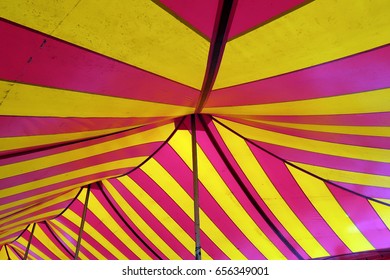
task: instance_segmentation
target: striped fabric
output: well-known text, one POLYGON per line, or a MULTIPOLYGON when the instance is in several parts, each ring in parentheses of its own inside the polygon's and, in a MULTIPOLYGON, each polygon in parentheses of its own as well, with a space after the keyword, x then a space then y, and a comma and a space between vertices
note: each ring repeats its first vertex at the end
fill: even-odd
POLYGON ((175 259, 195 259, 195 247, 201 246, 201 259, 289 259, 374 258, 390 250, 390 29, 389 3, 385 0, 246 1, 242 0, 158 1, 137 0, 117 1, 68 0, 64 1, 17 0, 0 3, 0 259, 175 259), (199 211, 199 228, 197 222, 195 212, 199 211))

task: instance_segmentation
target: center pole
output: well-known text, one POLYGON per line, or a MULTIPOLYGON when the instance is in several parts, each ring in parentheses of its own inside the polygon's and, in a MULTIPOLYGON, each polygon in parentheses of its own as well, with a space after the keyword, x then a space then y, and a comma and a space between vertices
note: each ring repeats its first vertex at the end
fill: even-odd
POLYGON ((201 260, 201 256, 200 233, 200 228, 199 205, 199 197, 198 174, 198 167, 196 139, 196 125, 195 116, 194 113, 191 117, 191 121, 192 143, 192 152, 193 174, 193 184, 194 206, 194 214, 195 236, 195 260, 201 260))

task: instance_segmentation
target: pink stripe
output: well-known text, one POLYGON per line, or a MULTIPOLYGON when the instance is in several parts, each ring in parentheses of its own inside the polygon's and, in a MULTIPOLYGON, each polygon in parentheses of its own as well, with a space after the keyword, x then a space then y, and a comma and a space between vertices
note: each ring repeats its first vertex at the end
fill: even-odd
MULTIPOLYGON (((132 147, 126 148, 85 158, 62 164, 56 165, 46 168, 10 177, 4 179, 0 179, 1 186, 0 189, 4 190, 16 186, 33 181, 51 177, 60 174, 68 173, 77 170, 94 166, 101 164, 137 157, 146 157, 153 153, 162 143, 153 143, 132 147)), ((0 197, 0 203, 2 201, 0 197)))
MULTIPOLYGON (((37 254, 36 252, 32 251, 32 248, 30 247, 29 253, 27 257, 27 260, 32 260, 32 255, 35 259, 39 260, 42 260, 42 257, 37 254)), ((22 256, 23 258, 26 250, 26 246, 25 246, 21 244, 17 241, 13 243, 12 242, 12 247, 13 246, 21 250, 23 254, 22 256)), ((28 240, 29 236, 30 235, 26 236, 28 237, 24 237, 28 240)), ((28 233, 29 234, 29 231, 28 233)))
POLYGON ((49 201, 58 197, 66 194, 70 192, 71 191, 66 191, 58 194, 47 196, 46 196, 44 200, 40 199, 37 199, 23 204, 14 206, 0 211, 0 220, 5 218, 7 213, 13 212, 15 213, 21 211, 23 211, 23 209, 32 207, 35 205, 44 201, 49 201))
MULTIPOLYGON (((24 230, 24 228, 15 232, 10 233, 7 235, 1 238, 0 239, 0 244, 5 244, 10 243, 7 241, 12 241, 18 237, 20 233, 24 230)), ((0 230, 0 233, 2 234, 5 232, 2 230, 0 230)))
MULTIPOLYGON (((25 225, 26 225, 32 222, 38 221, 33 218, 38 215, 43 214, 54 211, 58 211, 58 213, 54 215, 46 216, 44 219, 50 219, 61 213, 62 210, 66 208, 69 204, 71 200, 72 199, 68 199, 68 200, 56 203, 56 204, 39 210, 32 213, 29 213, 20 217, 16 218, 13 219, 7 222, 1 223, 0 221, 0 227, 5 227, 17 223, 19 224, 13 226, 15 227, 19 227, 24 224, 25 225), (24 223, 18 223, 18 222, 22 222, 24 223)), ((20 214, 20 212, 19 212, 15 214, 20 214)), ((41 221, 43 218, 40 218, 41 221)), ((31 209, 27 209, 25 210, 29 210, 31 209)))
MULTIPOLYGON (((108 202, 106 198, 103 194, 101 189, 100 188, 96 189, 92 189, 92 192, 98 200, 99 202, 111 216, 122 229, 126 232, 127 236, 133 240, 149 257, 153 259, 157 259, 157 257, 152 253, 150 249, 145 246, 137 236, 132 232, 128 228, 119 217, 117 213, 108 202)), ((111 242, 115 239, 115 247, 121 251, 124 255, 129 256, 134 253, 130 249, 126 244, 125 240, 120 240, 115 234, 110 231, 110 236, 111 232, 115 237, 108 238, 111 242)), ((107 223, 101 223, 105 225, 105 231, 110 229, 106 227, 107 223)), ((140 235, 143 240, 147 239, 144 236, 140 235)), ((120 207, 117 203, 116 206, 120 207)), ((96 229, 101 232, 97 227, 96 229)), ((96 216, 95 219, 99 219, 96 216)), ((105 237, 109 237, 106 234, 105 237)))
POLYGON ((337 200, 346 212, 348 216, 354 223, 362 233, 368 240, 376 249, 384 249, 390 247, 390 231, 374 210, 369 202, 365 199, 347 192, 328 184, 329 189, 330 189, 337 200))
MULTIPOLYGON (((66 256, 70 259, 72 259, 75 257, 72 255, 70 255, 68 251, 63 248, 65 247, 61 245, 62 243, 60 244, 53 234, 53 232, 49 230, 49 228, 46 223, 43 223, 39 224, 42 230, 46 235, 53 243, 59 251, 60 251, 66 256)), ((69 251, 71 252, 70 249, 69 251)), ((58 255, 57 257, 59 258, 58 255)))
MULTIPOLYGON (((170 146, 166 146, 154 157, 164 168, 168 173, 172 175, 177 182, 178 182, 191 198, 193 198, 193 192, 192 171, 186 166, 182 160, 170 146)), ((224 228, 228 234, 225 233, 230 240, 237 234, 238 229, 226 215, 218 215, 218 213, 210 210, 206 205, 209 206, 216 203, 212 198, 205 190, 201 182, 199 182, 200 190, 200 207, 208 216, 220 229, 224 228)), ((202 231, 202 221, 200 226, 201 230, 201 244, 202 250, 206 251, 213 259, 225 259, 229 258, 223 252, 210 238, 213 238, 202 231)), ((188 228, 192 228, 192 232, 194 229, 194 225, 192 221, 188 228)), ((242 235, 241 232, 238 233, 242 235)))
POLYGON ((219 0, 212 0, 182 1, 166 0, 162 0, 158 2, 160 2, 168 8, 172 12, 191 25, 201 33, 211 39, 213 32, 214 23, 217 11, 218 5, 219 0))
POLYGON ((0 29, 5 33, 1 36, 7 39, 0 50, 0 61, 6 60, 6 65, 12 65, 10 72, 6 66, 0 73, 0 79, 10 80, 37 85, 98 94, 185 106, 194 106, 199 93, 198 91, 167 79, 90 51, 28 29, 0 20, 0 29))
POLYGON ((301 0, 293 0, 271 1, 245 0, 247 1, 238 1, 238 3, 233 23, 229 33, 229 39, 262 24, 295 7, 307 1, 301 0))
MULTIPOLYGON (((122 209, 123 205, 120 205, 104 187, 100 193, 96 192, 98 198, 99 196, 99 201, 104 201, 107 205, 107 201, 108 202, 112 203, 115 210, 116 214, 120 216, 125 220, 127 224, 124 223, 120 217, 118 217, 115 219, 121 226, 126 232, 131 232, 130 227, 139 237, 142 240, 162 259, 167 259, 165 255, 143 234, 128 217, 125 211, 122 209), (102 197, 104 193, 104 198, 102 197)), ((114 178, 109 180, 111 184, 115 187, 116 190, 120 190, 121 194, 124 194, 126 191, 121 183, 114 178)), ((132 194, 128 194, 126 197, 126 201, 129 202, 128 196, 132 194)), ((157 258, 152 254, 150 254, 155 260, 157 258)), ((110 209, 113 210, 113 209, 110 204, 110 209)))
MULTIPOLYGON (((137 171, 133 172, 130 177, 139 185, 143 188, 143 189, 159 206, 163 208, 172 219, 176 221, 185 232, 194 240, 194 229, 193 222, 173 200, 152 180, 144 173, 140 170, 137 171)), ((131 205, 137 212, 149 225, 181 258, 190 260, 195 258, 194 257, 193 253, 189 251, 163 226, 163 222, 156 219, 151 212, 130 193, 125 193, 131 205)), ((195 241, 194 243, 194 250, 195 248, 195 241)))
MULTIPOLYGON (((105 253, 106 249, 104 247, 91 237, 88 233, 84 231, 82 237, 80 248, 80 252, 85 255, 88 260, 95 260, 98 258, 90 252, 83 246, 83 242, 84 240, 90 244, 93 248, 100 252, 104 251, 105 253)), ((70 221, 66 216, 66 212, 61 216, 56 219, 56 220, 62 224, 67 228, 66 231, 70 231, 74 233, 76 235, 76 239, 74 239, 68 234, 64 235, 66 236, 68 240, 71 240, 71 243, 75 246, 74 250, 76 249, 78 234, 79 236, 79 228, 80 224, 77 224, 77 225, 70 221)), ((78 214, 82 215, 82 211, 78 214)), ((80 222, 81 224, 81 216, 80 218, 80 222)))
POLYGON ((109 171, 102 172, 94 174, 87 176, 81 177, 66 181, 43 187, 33 190, 25 191, 12 196, 6 197, 0 199, 0 203, 3 204, 10 203, 18 200, 37 195, 46 193, 51 191, 56 190, 67 187, 73 185, 79 185, 89 181, 98 181, 104 178, 115 177, 125 173, 129 171, 128 167, 127 169, 121 169, 109 171))
MULTIPOLYGON (((44 254, 50 258, 48 259, 55 260, 59 260, 59 257, 54 254, 50 249, 51 248, 46 247, 46 245, 42 243, 39 239, 34 236, 34 237, 32 240, 31 244, 44 254)), ((36 227, 40 227, 39 223, 38 225, 37 223, 36 227)), ((51 239, 50 236, 49 238, 51 239)), ((30 249, 31 251, 31 246, 30 249)), ((43 258, 42 256, 41 258, 43 258)))
POLYGON ((389 87, 390 83, 388 78, 390 75, 390 45, 374 50, 302 70, 266 79, 214 91, 210 96, 206 105, 208 107, 232 106, 262 104, 300 100, 312 99, 375 90, 389 87))
POLYGON ((171 119, 165 117, 145 118, 68 118, 40 117, 34 117, 4 116, 0 116, 0 137, 7 137, 28 136, 37 135, 47 135, 67 133, 83 132, 108 129, 121 128, 132 126, 138 126, 160 122, 165 122, 171 119))
MULTIPOLYGON (((73 259, 77 242, 75 239, 73 239, 71 235, 67 232, 60 228, 56 225, 50 221, 46 221, 50 227, 51 228, 56 230, 56 231, 61 233, 63 237, 61 237, 56 233, 53 234, 56 236, 57 236, 58 240, 73 254, 71 258, 73 259), (64 237, 70 243, 74 246, 72 248, 66 243, 65 242, 64 237)), ((55 219, 61 223, 61 219, 64 219, 63 216, 60 216, 55 219)))
POLYGON ((330 181, 344 188, 355 192, 371 198, 384 199, 390 199, 390 189, 388 188, 375 187, 363 185, 353 184, 341 182, 334 181, 330 181))
POLYGON ((390 112, 385 112, 381 113, 354 114, 334 115, 312 116, 255 116, 237 115, 233 118, 229 117, 229 119, 236 120, 236 121, 244 119, 250 118, 254 120, 259 120, 281 122, 294 123, 309 124, 330 125, 353 126, 390 126, 390 112))
POLYGON ((274 125, 263 124, 245 120, 240 120, 235 119, 231 120, 254 127, 283 134, 288 135, 322 141, 327 142, 343 144, 356 146, 377 148, 386 149, 390 149, 390 144, 389 137, 373 136, 352 135, 348 134, 335 133, 312 131, 304 130, 292 128, 287 128, 274 125))
POLYGON ((7 247, 13 252, 15 252, 13 253, 17 256, 18 260, 22 260, 22 257, 19 253, 15 248, 14 244, 11 244, 7 247))
POLYGON ((323 219, 310 202, 305 195, 286 167, 286 165, 281 161, 262 151, 249 143, 251 150, 266 173, 268 177, 272 182, 284 200, 302 223, 314 237, 325 249, 330 255, 337 255, 351 252, 348 248, 338 237, 323 219))
MULTIPOLYGON (((243 207, 252 218, 258 226, 275 245, 288 259, 295 259, 297 258, 275 233, 261 216, 257 209, 252 204, 230 172, 225 172, 228 170, 226 165, 220 157, 210 141, 207 135, 204 131, 197 131, 197 141, 215 168, 234 195, 243 207)), ((224 154, 228 159, 229 163, 240 177, 246 188, 259 206, 278 230, 299 253, 305 258, 307 255, 291 237, 268 208, 249 182, 247 178, 242 178, 243 174, 241 169, 233 157, 218 133, 212 123, 207 124, 214 137, 217 141, 218 145, 222 150, 224 154)), ((255 259, 258 257, 249 256, 250 259, 255 259)))
MULTIPOLYGON (((138 134, 142 132, 151 130, 166 124, 171 123, 171 121, 155 124, 152 124, 133 129, 127 131, 121 132, 106 136, 104 136, 87 140, 52 148, 52 149, 41 150, 34 152, 18 155, 14 155, 11 157, 0 159, 0 166, 33 159, 45 157, 54 154, 66 152, 70 150, 75 150, 81 148, 98 144, 122 138, 129 137, 127 136, 138 134)), ((165 136, 161 136, 161 141, 165 141, 165 136)), ((166 135, 169 135, 170 131, 167 131, 166 135)), ((131 144, 129 142, 129 147, 131 144)), ((149 133, 153 133, 152 131, 149 133)))

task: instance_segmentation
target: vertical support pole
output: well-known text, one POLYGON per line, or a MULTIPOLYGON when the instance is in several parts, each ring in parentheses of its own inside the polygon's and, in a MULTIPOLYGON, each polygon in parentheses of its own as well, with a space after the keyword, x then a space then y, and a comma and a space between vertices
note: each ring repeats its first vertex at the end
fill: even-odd
POLYGON ((90 186, 88 186, 84 206, 81 223, 79 232, 78 239, 75 252, 74 260, 77 260, 79 254, 82 237, 83 231, 84 231, 84 227, 88 205, 90 190, 90 186))
POLYGON ((193 180, 194 210, 194 214, 195 236, 195 260, 201 260, 201 256, 200 233, 200 229, 199 206, 199 198, 198 175, 198 167, 196 139, 196 127, 195 116, 194 113, 191 117, 191 121, 192 143, 192 152, 193 174, 193 180))
POLYGON ((11 260, 8 250, 7 245, 4 245, 5 250, 7 255, 8 260, 11 260))
POLYGON ((28 243, 26 249, 23 259, 23 260, 27 260, 27 258, 28 256, 31 243, 33 237, 36 224, 37 223, 34 223, 31 231, 28 243))

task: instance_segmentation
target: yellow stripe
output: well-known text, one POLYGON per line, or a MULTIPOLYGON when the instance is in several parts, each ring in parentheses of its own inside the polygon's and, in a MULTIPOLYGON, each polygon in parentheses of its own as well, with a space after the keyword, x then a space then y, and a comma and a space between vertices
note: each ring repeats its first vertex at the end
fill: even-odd
MULTIPOLYGON (((18 259, 23 259, 25 253, 26 252, 15 245, 13 244, 8 245, 13 248, 19 255, 17 258, 18 259), (21 256, 21 258, 18 257, 21 256)), ((15 242, 20 243, 24 243, 24 247, 25 246, 27 245, 27 241, 22 237, 21 237, 15 242)), ((37 259, 33 256, 32 256, 29 254, 27 258, 27 260, 34 260, 37 259)))
POLYGON ((328 256, 328 253, 308 230, 295 214, 290 208, 268 177, 267 175, 258 162, 245 141, 238 137, 233 137, 232 133, 218 125, 216 126, 225 143, 256 191, 276 217, 291 235, 308 254, 312 258, 324 256, 328 256))
MULTIPOLYGON (((192 220, 194 220, 194 210, 193 206, 194 204, 193 200, 167 171, 156 161, 153 159, 141 168, 169 195, 192 220)), ((230 259, 247 259, 239 250, 224 234, 213 222, 201 208, 199 211, 201 223, 201 229, 230 259)), ((188 143, 182 142, 183 147, 186 147, 188 143)), ((202 258, 205 259, 205 254, 203 254, 208 252, 202 252, 202 258)), ((191 149, 187 150, 191 152, 191 149)))
MULTIPOLYGON (((170 247, 167 244, 138 214, 128 203, 117 190, 113 187, 109 181, 105 180, 103 183, 106 189, 120 206, 121 208, 141 232, 146 236, 148 240, 152 241, 155 246, 170 260, 178 260, 182 258, 170 247)), ((125 179, 119 181, 126 185, 125 179)))
POLYGON ((167 12, 151 1, 143 0, 111 1, 107 0, 94 1, 90 0, 77 1, 71 0, 59 2, 55 1, 35 0, 33 3, 27 0, 10 1, 2 5, 2 17, 11 20, 56 37, 138 67, 194 87, 201 88, 203 77, 206 66, 209 47, 210 43, 167 12))
POLYGON ((26 226, 27 225, 24 225, 17 228, 15 228, 11 231, 2 231, 4 230, 0 229, 0 244, 7 244, 15 240, 18 235, 23 231, 25 230, 26 226), (17 235, 15 236, 12 234, 14 234, 17 233, 17 235), (9 236, 13 235, 12 237, 9 236))
POLYGON ((318 176, 327 180, 355 184, 359 184, 363 185, 381 187, 386 188, 390 188, 390 176, 368 174, 343 170, 329 168, 294 162, 294 164, 318 176))
POLYGON ((72 117, 82 117, 86 118, 97 117, 109 117, 113 118, 120 117, 154 117, 167 116, 176 117, 192 113, 194 108, 181 106, 144 101, 115 97, 71 91, 21 84, 0 81, 0 96, 3 101, 0 110, 0 114, 5 115, 19 116, 72 117))
MULTIPOLYGON (((52 227, 53 231, 60 237, 60 240, 64 242, 68 247, 75 250, 71 251, 74 255, 76 246, 74 245, 68 240, 69 236, 73 239, 75 243, 77 242, 78 238, 78 232, 77 234, 75 233, 67 227, 58 221, 56 220, 51 220, 50 222, 57 226, 59 228, 64 232, 66 233, 66 237, 62 232, 58 231, 55 227, 52 227)), ((81 244, 84 248, 92 254, 92 255, 100 257, 101 256, 99 252, 87 242, 83 239, 81 244)), ((82 219, 75 214, 73 218, 78 218, 77 222, 73 221, 72 221, 78 228, 80 225, 80 220, 82 219)), ((88 259, 80 250, 79 254, 79 258, 82 260, 86 260, 88 259)), ((72 210, 70 210, 69 209, 65 212, 64 216, 72 210)), ((69 220, 69 217, 65 217, 68 218, 69 220)))
MULTIPOLYGON (((101 172, 115 170, 124 168, 128 168, 135 167, 148 157, 137 157, 133 158, 110 162, 88 167, 57 175, 26 183, 13 187, 1 190, 0 191, 0 197, 7 197, 27 191, 34 190, 58 183, 94 174, 97 174, 101 172)), ((104 178, 96 178, 95 182, 96 181, 104 178)))
POLYGON ((32 135, 28 136, 8 137, 4 137, 0 138, 0 151, 6 151, 11 150, 51 144, 67 142, 76 140, 80 140, 98 136, 106 135, 136 127, 135 125, 130 127, 125 127, 112 129, 108 129, 92 131, 79 132, 71 133, 66 133, 47 135, 32 135))
MULTIPOLYGON (((199 170, 199 179, 208 191, 214 198, 224 211, 229 217, 252 243, 267 259, 285 259, 285 257, 273 243, 268 238, 248 214, 243 207, 230 190, 213 166, 199 146, 197 145, 199 170)), ((190 169, 192 166, 192 156, 190 152, 191 150, 191 134, 187 131, 179 130, 170 141, 170 144, 180 156, 190 169)))
MULTIPOLYGON (((50 260, 50 258, 44 253, 36 247, 32 241, 30 244, 28 259, 37 259, 33 254, 37 255, 40 258, 44 260, 50 260)), ((22 237, 20 237, 17 241, 17 242, 26 247, 27 247, 28 243, 28 240, 22 237)), ((35 233, 36 229, 37 231, 38 226, 37 225, 34 231, 34 238, 36 238, 35 233)), ((30 235, 30 231, 28 234, 28 239, 30 235)), ((26 252, 23 252, 22 256, 24 256, 24 253, 26 252)))
MULTIPOLYGON (((390 230, 390 207, 370 200, 369 201, 372 206, 389 230, 390 230)), ((390 204, 390 199, 379 199, 382 201, 390 204)))
MULTIPOLYGON (((75 252, 76 246, 74 245, 76 243, 77 239, 76 240, 73 245, 73 243, 70 241, 69 241, 62 231, 62 229, 65 233, 67 229, 68 232, 70 230, 56 220, 49 220, 47 222, 54 233, 62 243, 66 243, 63 245, 70 250, 68 251, 72 253, 72 257, 75 252), (61 230, 60 230, 57 228, 61 228, 61 230)), ((79 254, 80 259, 86 259, 86 258, 80 251, 79 254)), ((80 224, 80 221, 77 223, 80 224)))
POLYGON ((57 246, 46 234, 41 228, 39 225, 40 224, 37 224, 34 231, 34 238, 38 239, 47 249, 60 259, 63 260, 67 260, 70 258, 62 252, 57 246))
POLYGON ((305 151, 308 151, 321 154, 325 154, 342 157, 359 159, 382 162, 390 162, 390 150, 356 146, 326 142, 302 138, 269 131, 225 120, 219 119, 219 120, 228 127, 249 139, 277 145, 284 147, 288 147, 305 151))
POLYGON ((150 212, 155 216, 172 235, 176 237, 179 242, 190 252, 194 251, 195 245, 194 241, 173 218, 157 203, 138 185, 128 176, 117 178, 150 212))
POLYGON ((309 131, 322 132, 343 134, 354 135, 370 136, 383 137, 390 137, 390 131, 389 127, 369 126, 350 126, 328 125, 302 124, 296 123, 275 122, 271 121, 264 121, 249 119, 252 121, 281 127, 290 128, 309 131))
MULTIPOLYGON (((25 209, 21 210, 20 209, 14 214, 4 219, 0 219, 0 227, 4 224, 22 217, 31 215, 41 210, 52 206, 63 202, 69 200, 70 203, 71 199, 75 197, 78 191, 79 190, 73 190, 73 191, 63 194, 62 195, 58 197, 52 198, 48 201, 41 201, 38 203, 25 209)), ((58 211, 59 214, 63 209, 58 209, 53 211, 58 211)))
POLYGON ((324 182, 293 167, 287 166, 293 176, 309 200, 328 224, 339 237, 349 248, 352 252, 371 250, 375 249, 360 231, 339 204, 327 187, 324 182))
POLYGON ((6 250, 5 251, 5 246, 1 246, 0 249, 0 260, 8 260, 8 256, 6 250))
MULTIPOLYGON (((134 254, 142 260, 150 260, 151 258, 133 239, 129 238, 129 236, 113 218, 107 211, 104 206, 102 206, 96 197, 91 192, 88 205, 88 209, 94 213, 104 225, 107 225, 109 229, 119 240, 126 241, 126 246, 131 249, 134 254)), ((120 250, 104 236, 99 233, 93 226, 86 222, 85 225, 85 231, 89 233, 94 239, 104 247, 118 259, 124 260, 129 259, 120 250)))
POLYGON ((56 216, 60 213, 61 213, 61 208, 60 210, 56 210, 40 214, 30 217, 27 218, 23 220, 15 222, 5 226, 2 226, 1 230, 5 230, 4 231, 8 230, 21 226, 25 226, 27 225, 35 222, 39 222, 45 220, 50 219, 56 216))
POLYGON ((90 157, 129 147, 137 146, 138 145, 157 142, 164 141, 174 129, 174 124, 168 124, 163 126, 145 131, 133 134, 116 139, 68 151, 47 156, 24 161, 2 166, 0 166, 0 179, 2 179, 13 176, 42 169, 90 157))
POLYGON ((206 108, 202 111, 203 113, 224 115, 240 115, 265 116, 272 115, 287 116, 298 115, 302 116, 321 115, 355 114, 386 112, 390 111, 390 88, 373 91, 337 96, 318 98, 314 99, 293 101, 254 105, 235 106, 225 107, 212 107, 206 108))
POLYGON ((10 259, 13 260, 20 260, 19 256, 15 253, 13 252, 15 251, 10 248, 12 247, 13 249, 16 248, 12 245, 8 245, 8 252, 10 256, 10 259))
POLYGON ((220 88, 252 81, 293 71, 365 51, 389 43, 390 37, 388 30, 390 19, 388 15, 388 0, 345 0, 341 1, 335 0, 316 0, 272 22, 258 28, 249 33, 230 42, 225 47, 224 56, 214 88, 220 88))

